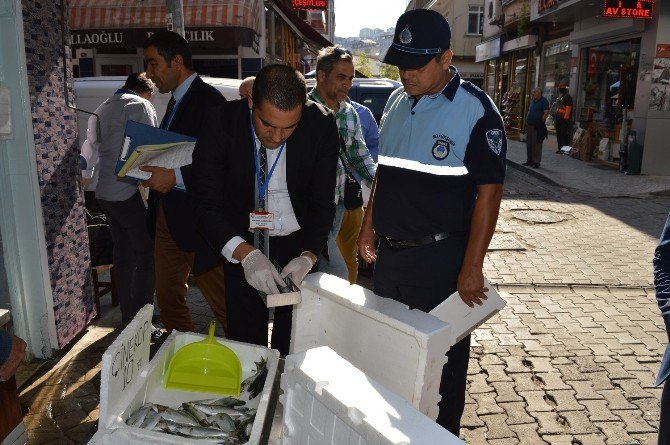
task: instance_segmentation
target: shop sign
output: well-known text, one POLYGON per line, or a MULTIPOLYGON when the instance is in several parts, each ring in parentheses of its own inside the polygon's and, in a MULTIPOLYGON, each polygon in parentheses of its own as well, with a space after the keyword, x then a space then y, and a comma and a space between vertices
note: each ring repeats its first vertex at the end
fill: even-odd
POLYGON ((310 10, 321 10, 323 11, 328 10, 328 0, 293 0, 293 9, 310 10))
POLYGON ((559 1, 560 0, 538 0, 538 4, 537 9, 538 13, 541 13, 558 5, 559 1))
POLYGON ((604 0, 604 9, 603 16, 606 17, 616 18, 653 19, 653 12, 654 0, 604 0))
MULTIPOLYGON (((152 28, 146 29, 122 29, 109 31, 103 30, 93 30, 71 31, 71 43, 73 47, 94 47, 99 50, 115 49, 133 47, 141 47, 145 40, 160 29, 152 28)), ((203 48, 220 48, 222 42, 230 41, 230 28, 222 27, 214 28, 191 28, 185 30, 185 39, 191 44, 203 48)))
POLYGON ((657 44, 656 53, 656 57, 659 58, 670 58, 670 44, 657 44))
POLYGON ((476 46, 476 57, 475 61, 479 62, 500 57, 502 53, 502 37, 495 38, 497 39, 484 42, 476 46))

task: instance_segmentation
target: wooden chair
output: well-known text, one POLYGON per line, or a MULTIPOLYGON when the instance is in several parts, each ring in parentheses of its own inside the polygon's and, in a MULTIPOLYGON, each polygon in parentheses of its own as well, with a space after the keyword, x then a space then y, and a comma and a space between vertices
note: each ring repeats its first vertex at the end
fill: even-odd
POLYGON ((115 284, 115 273, 113 264, 105 265, 92 267, 91 270, 93 285, 96 308, 97 313, 96 318, 97 320, 101 315, 100 302, 100 298, 108 293, 111 293, 111 298, 112 306, 118 306, 118 296, 115 284), (100 281, 99 274, 103 273, 108 270, 110 274, 110 281, 100 281))

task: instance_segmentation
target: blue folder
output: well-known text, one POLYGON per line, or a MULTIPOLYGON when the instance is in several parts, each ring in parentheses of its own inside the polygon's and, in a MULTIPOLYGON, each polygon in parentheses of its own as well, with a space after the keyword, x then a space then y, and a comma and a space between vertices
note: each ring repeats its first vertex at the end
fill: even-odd
POLYGON ((123 144, 115 170, 115 174, 118 174, 125 164, 131 154, 139 147, 145 145, 156 145, 180 142, 195 142, 196 138, 178 133, 162 129, 149 125, 130 120, 126 124, 123 144))

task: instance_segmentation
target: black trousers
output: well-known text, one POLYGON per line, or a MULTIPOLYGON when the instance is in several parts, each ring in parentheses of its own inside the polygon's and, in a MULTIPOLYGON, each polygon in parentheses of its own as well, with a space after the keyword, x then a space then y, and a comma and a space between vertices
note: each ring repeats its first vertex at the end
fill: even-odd
POLYGON ((146 222, 146 209, 138 190, 131 198, 124 201, 114 201, 98 200, 99 204, 106 216, 111 232, 114 243, 113 256, 115 275, 115 285, 118 294, 123 323, 131 321, 140 309, 147 304, 153 304, 153 298, 155 287, 154 260, 154 244, 149 234, 146 222))
POLYGON ((564 146, 571 146, 571 140, 570 140, 572 124, 570 120, 560 119, 560 118, 555 120, 555 124, 557 141, 557 145, 559 150, 564 146))
MULTIPOLYGON (((432 243, 424 246, 401 249, 392 248, 383 238, 380 242, 374 273, 374 289, 376 294, 399 301, 413 308, 428 312, 442 302, 456 290, 458 277, 467 245, 468 236, 459 236, 432 243)), ((447 353, 448 361, 444 367, 439 391, 442 398, 439 404, 439 412, 436 422, 458 437, 460 430, 460 422, 465 406, 465 395, 470 347, 470 335, 451 347, 447 353)))
MULTIPOLYGON (((226 288, 227 322, 227 338, 232 340, 255 344, 268 347, 268 331, 269 311, 257 291, 247 283, 241 263, 234 264, 224 261, 224 277, 226 288)), ((292 321, 292 306, 283 306, 274 308, 274 317, 271 344, 272 348, 279 350, 282 355, 288 354, 290 344, 292 321)), ((291 260, 301 254, 300 244, 297 239, 301 236, 299 230, 289 235, 281 237, 270 237, 270 260, 276 260, 282 268, 291 260)))

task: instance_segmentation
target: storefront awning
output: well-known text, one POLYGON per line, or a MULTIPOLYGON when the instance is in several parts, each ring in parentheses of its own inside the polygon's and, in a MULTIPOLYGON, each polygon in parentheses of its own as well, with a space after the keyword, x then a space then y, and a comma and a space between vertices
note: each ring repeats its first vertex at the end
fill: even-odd
POLYGON ((318 49, 334 45, 332 43, 298 16, 288 5, 284 4, 280 1, 272 1, 267 4, 293 29, 293 31, 297 34, 309 45, 318 49))
MULTIPOLYGON (((134 40, 136 35, 142 41, 147 37, 146 33, 166 28, 166 0, 69 0, 70 11, 69 20, 69 27, 73 35, 73 46, 121 45, 117 41, 122 34, 128 35, 123 45, 133 46, 127 39, 134 40)), ((225 42, 225 47, 250 46, 254 38, 262 34, 261 23, 261 16, 264 12, 263 0, 183 0, 184 21, 187 40, 206 47, 208 43, 220 45, 225 42)))

